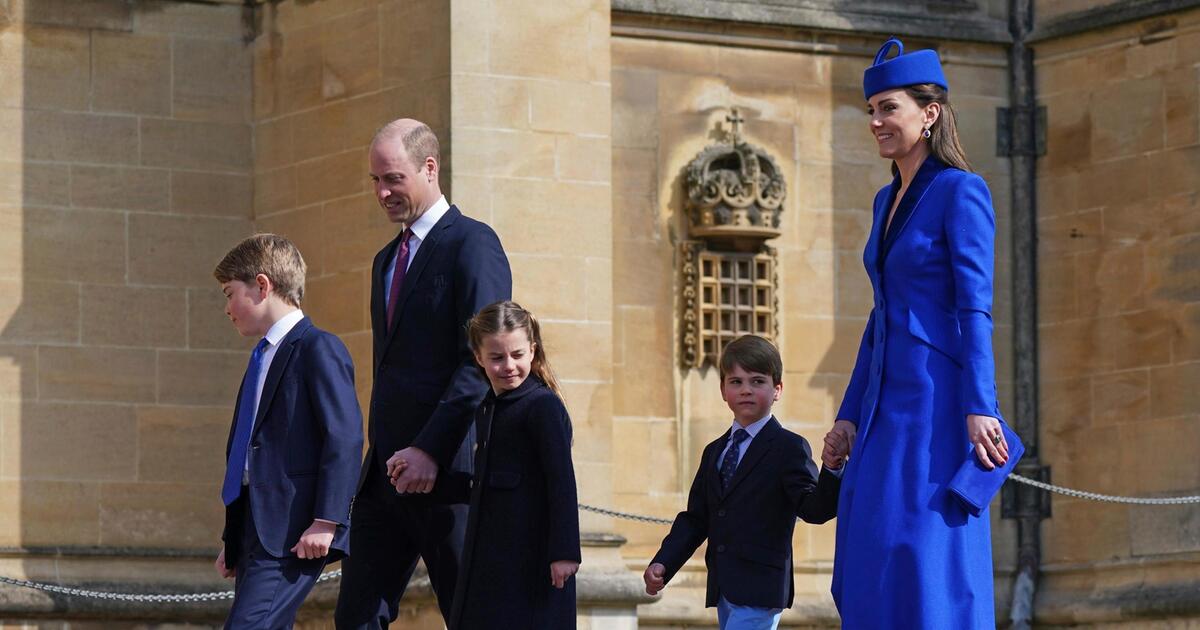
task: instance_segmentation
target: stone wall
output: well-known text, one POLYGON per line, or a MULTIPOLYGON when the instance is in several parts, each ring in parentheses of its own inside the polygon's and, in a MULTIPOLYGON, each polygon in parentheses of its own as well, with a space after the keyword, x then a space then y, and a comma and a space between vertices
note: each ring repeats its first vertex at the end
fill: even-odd
MULTIPOLYGON (((700 150, 722 136, 730 106, 738 106, 745 119, 742 137, 776 157, 788 184, 781 237, 769 243, 779 249, 781 342, 785 369, 783 398, 775 412, 785 425, 819 446, 839 406, 872 301, 862 261, 874 192, 891 180, 887 163, 877 156, 862 98, 861 77, 882 38, 871 37, 821 37, 822 52, 783 50, 784 44, 755 29, 729 29, 703 40, 662 26, 649 37, 613 37, 613 158, 615 347, 614 352, 614 443, 620 449, 613 483, 618 509, 669 517, 683 507, 703 446, 729 428, 730 412, 720 397, 716 370, 680 370, 677 243, 685 236, 682 170, 700 150)), ((1003 409, 1011 410, 1008 160, 995 157, 995 108, 1007 104, 1004 48, 945 43, 942 48, 966 151, 991 187, 998 217, 996 295, 996 348, 1003 409)), ((797 606, 784 617, 792 623, 835 622, 828 592, 835 525, 822 526, 798 525, 794 545, 797 573, 797 606)), ((698 552, 689 571, 668 588, 661 603, 642 607, 642 624, 648 627, 715 621, 715 612, 703 610, 703 556, 698 552)), ((619 531, 631 540, 624 552, 631 567, 643 568, 666 532, 665 526, 620 523, 619 531)), ((1001 576, 1011 564, 1011 532, 996 516, 997 566, 1001 576)), ((790 43, 815 41, 811 33, 789 32, 777 34, 790 43)))
MULTIPOLYGON (((1055 483, 1120 495, 1195 495, 1200 487, 1200 398, 1195 389, 1200 380, 1200 115, 1200 10, 1044 43, 1037 48, 1037 90, 1048 112, 1048 152, 1038 165, 1040 371, 1042 460, 1051 466, 1055 483)), ((1136 605, 1138 597, 1181 582, 1180 569, 1200 560, 1200 510, 1193 506, 1131 507, 1055 497, 1053 517, 1043 523, 1044 606, 1038 606, 1047 621, 1076 619, 1085 614, 1153 613, 1154 606, 1136 605), (1087 613, 1076 599, 1087 591, 1094 602, 1087 613)), ((1160 593, 1160 605, 1187 606, 1187 602, 1160 593)), ((1182 582, 1195 588, 1194 574, 1182 582)))

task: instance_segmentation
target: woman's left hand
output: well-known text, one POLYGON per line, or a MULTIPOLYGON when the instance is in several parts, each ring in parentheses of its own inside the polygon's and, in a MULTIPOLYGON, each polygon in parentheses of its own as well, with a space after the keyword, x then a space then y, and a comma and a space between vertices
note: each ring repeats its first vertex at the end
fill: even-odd
POLYGON ((579 563, 567 560, 559 560, 551 563, 550 567, 551 577, 551 583, 555 588, 560 589, 564 588, 566 581, 578 571, 579 563))
POLYGON ((967 427, 969 439, 974 446, 974 450, 982 465, 989 470, 1006 463, 1009 455, 1008 445, 1002 431, 1000 421, 996 418, 988 416, 971 414, 967 416, 967 427))

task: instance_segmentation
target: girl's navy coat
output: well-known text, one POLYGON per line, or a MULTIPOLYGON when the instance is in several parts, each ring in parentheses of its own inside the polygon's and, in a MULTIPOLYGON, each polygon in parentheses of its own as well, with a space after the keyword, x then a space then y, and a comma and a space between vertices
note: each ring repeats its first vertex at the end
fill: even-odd
POLYGON ((495 627, 562 630, 576 626, 575 580, 572 576, 561 590, 551 586, 550 563, 559 560, 581 561, 576 485, 571 456, 571 425, 562 401, 533 375, 517 388, 499 395, 489 392, 476 413, 477 448, 475 455, 475 471, 463 559, 450 626, 455 630, 471 630, 495 627))

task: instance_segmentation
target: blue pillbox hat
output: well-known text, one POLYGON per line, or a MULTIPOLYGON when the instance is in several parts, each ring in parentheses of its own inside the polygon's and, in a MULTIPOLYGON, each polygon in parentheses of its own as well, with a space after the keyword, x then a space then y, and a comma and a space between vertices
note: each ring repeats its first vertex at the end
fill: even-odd
POLYGON ((873 65, 865 70, 863 79, 864 97, 868 100, 871 96, 887 90, 918 84, 935 84, 949 90, 937 53, 933 50, 925 49, 905 54, 902 42, 896 38, 891 38, 884 43, 877 53, 873 65), (891 59, 886 59, 893 46, 897 49, 897 55, 891 59))

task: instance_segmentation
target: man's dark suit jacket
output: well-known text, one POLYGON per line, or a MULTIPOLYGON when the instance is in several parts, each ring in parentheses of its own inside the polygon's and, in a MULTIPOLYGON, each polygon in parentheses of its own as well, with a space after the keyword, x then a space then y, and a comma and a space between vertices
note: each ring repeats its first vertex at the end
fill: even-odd
POLYGON ((705 559, 708 573, 706 606, 716 606, 721 595, 734 604, 766 608, 789 608, 793 600, 792 539, 797 515, 808 523, 821 524, 835 517, 840 480, 825 470, 818 477, 806 439, 785 429, 773 416, 751 441, 730 482, 729 488, 722 492, 717 461, 728 442, 729 432, 707 445, 689 495, 687 509, 680 513, 651 563, 661 563, 666 567, 665 578, 668 582, 707 538, 708 544, 705 559))
POLYGON ((464 324, 486 305, 511 298, 512 281, 509 263, 493 229, 464 215, 452 205, 426 236, 408 268, 395 308, 392 326, 387 328, 384 274, 399 243, 399 235, 376 255, 372 269, 371 311, 374 345, 374 379, 369 418, 369 450, 360 473, 359 490, 370 474, 386 475, 386 462, 396 451, 414 445, 435 459, 439 466, 438 487, 448 482, 446 474, 472 422, 475 410, 489 388, 468 347, 464 324))
MULTIPOLYGON (((281 340, 264 382, 248 452, 250 486, 247 493, 254 510, 254 520, 263 549, 275 557, 290 557, 291 549, 316 518, 338 523, 327 562, 335 562, 348 553, 348 530, 350 506, 362 450, 362 420, 354 385, 354 367, 349 353, 338 337, 314 326, 308 317, 303 317, 281 340)), ((226 565, 234 566, 239 556, 246 496, 227 508, 223 539, 226 544, 226 565)), ((227 460, 236 426, 236 414, 226 447, 227 460)), ((254 393, 239 390, 237 408, 242 396, 254 393)))

